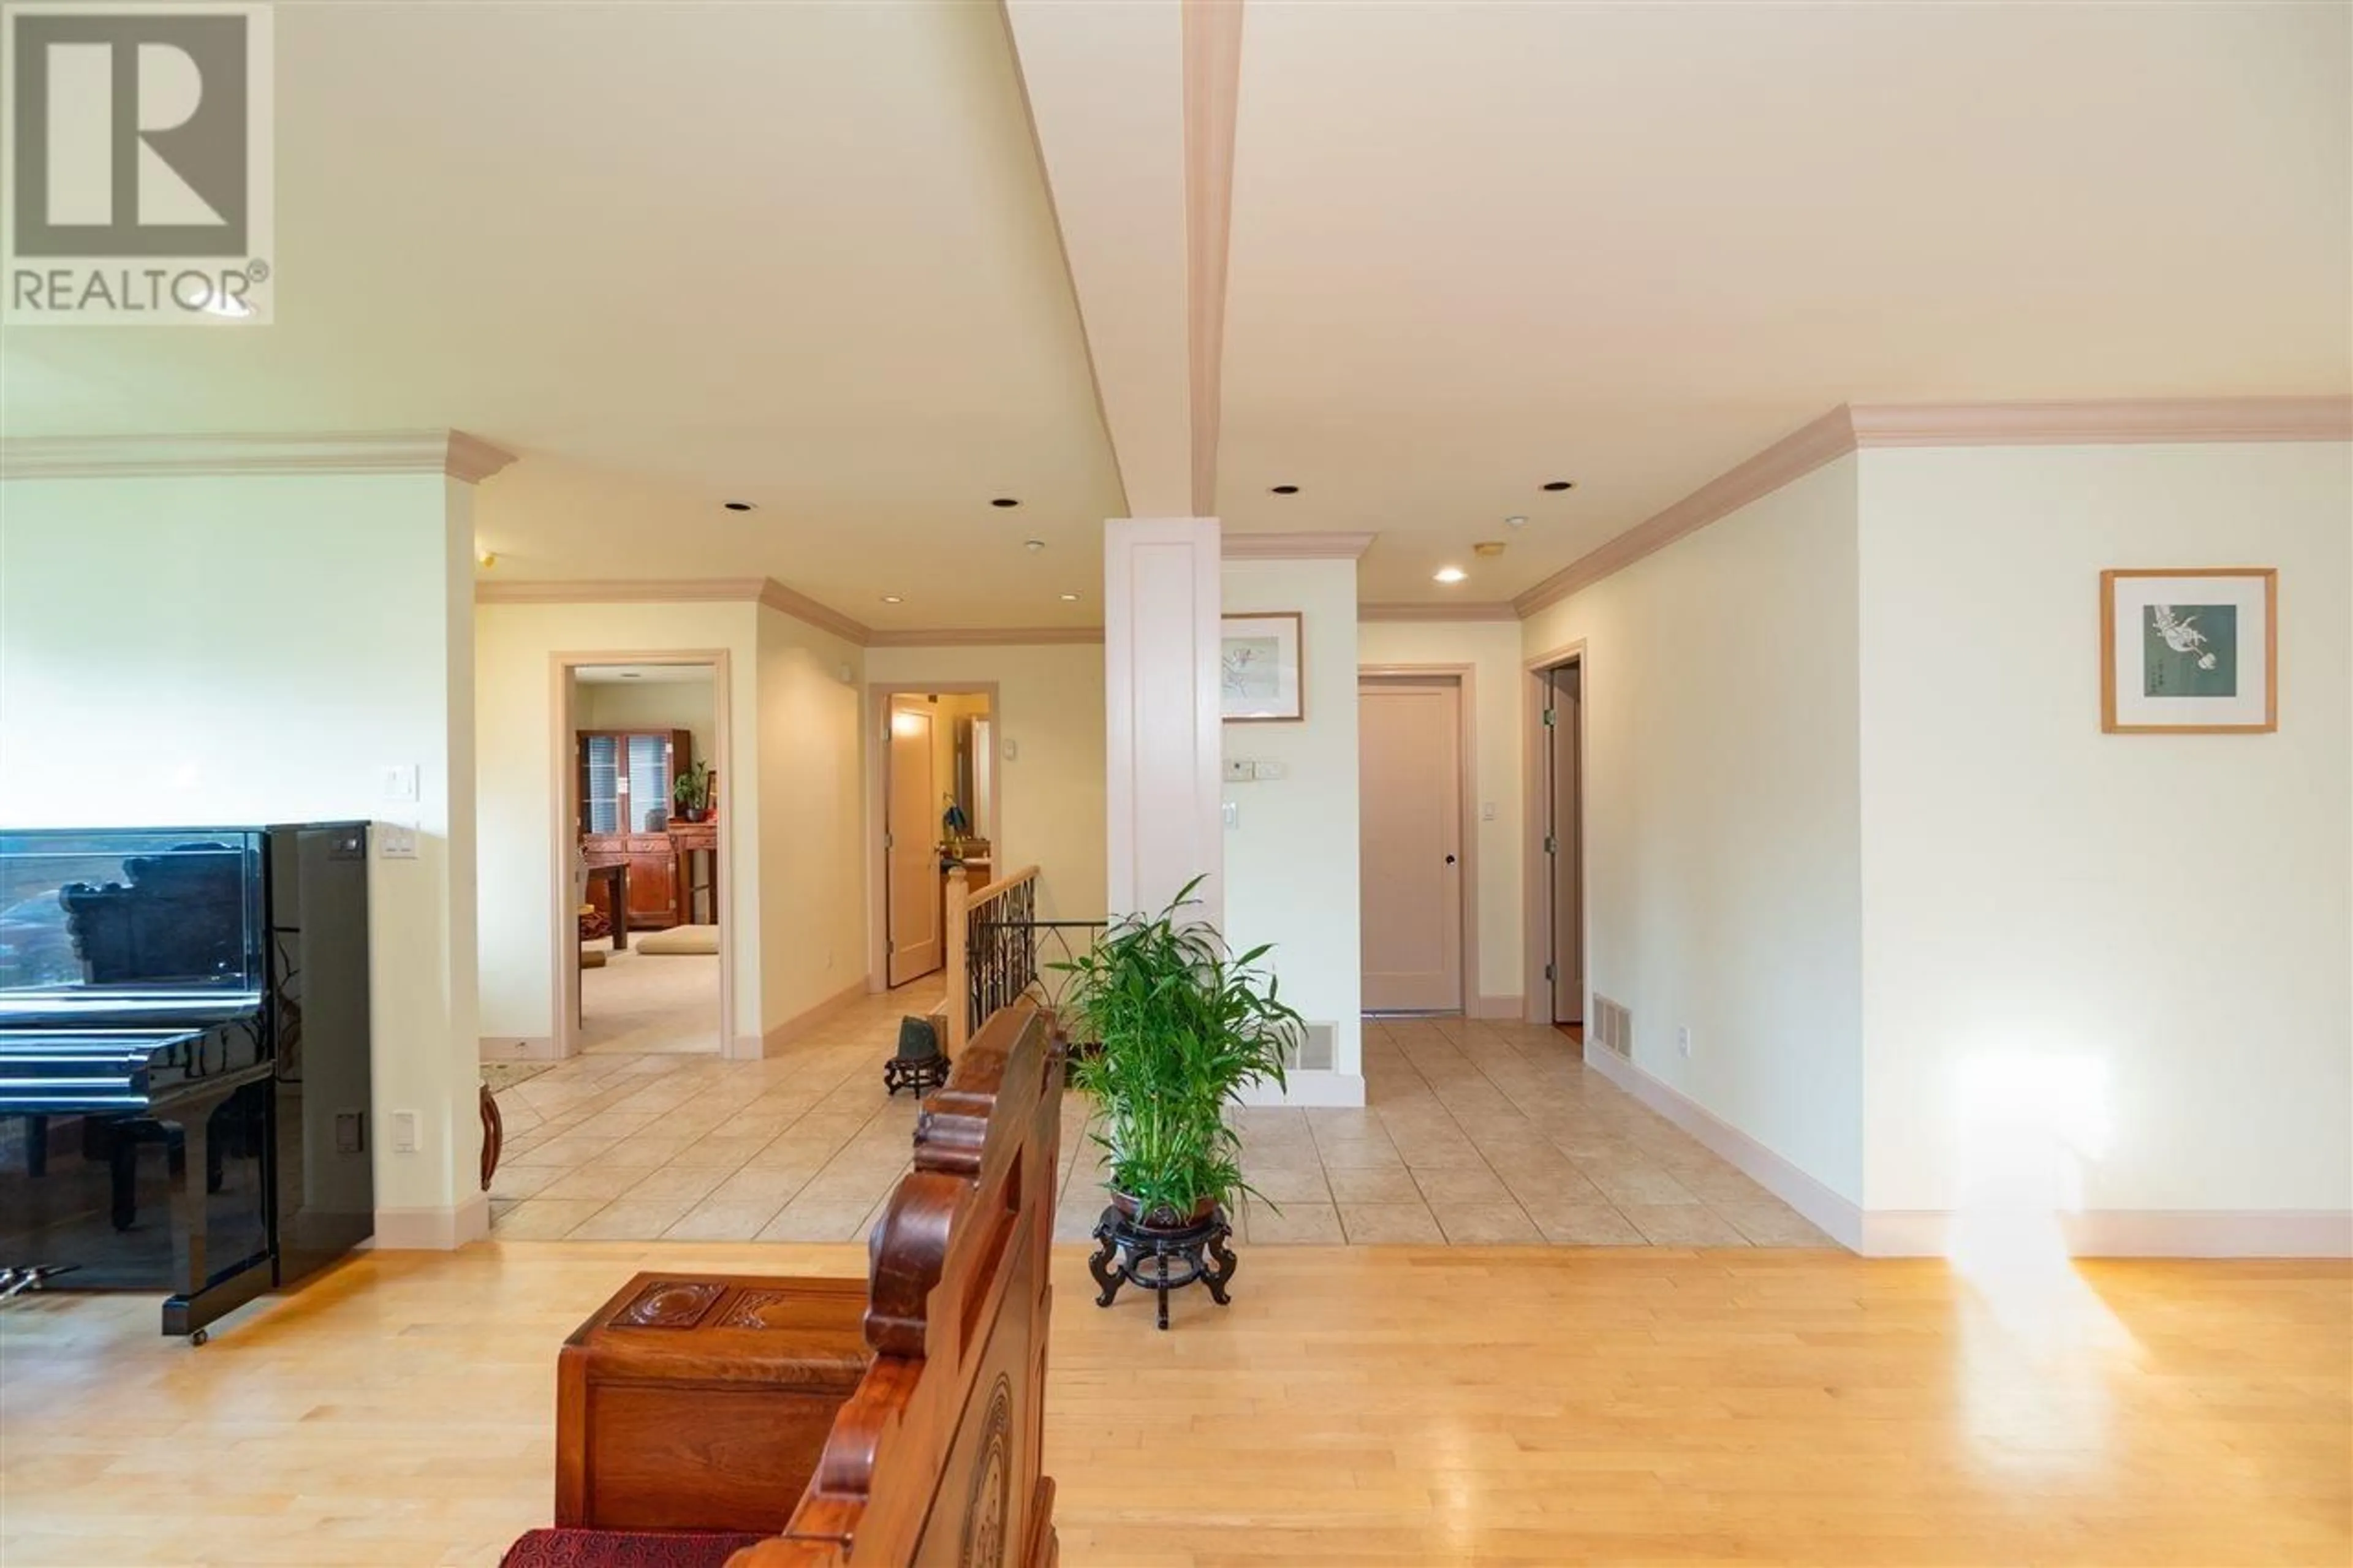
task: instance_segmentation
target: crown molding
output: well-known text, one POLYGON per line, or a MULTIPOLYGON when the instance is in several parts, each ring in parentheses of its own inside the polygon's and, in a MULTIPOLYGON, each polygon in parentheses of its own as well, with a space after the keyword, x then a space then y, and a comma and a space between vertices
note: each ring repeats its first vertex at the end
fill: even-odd
POLYGON ((759 602, 767 580, 759 578, 720 579, 537 580, 508 581, 477 580, 475 596, 478 603, 524 604, 727 602, 759 602))
POLYGON ((2031 402, 1931 405, 1852 405, 1847 409, 1858 447, 2336 441, 2353 440, 2353 396, 2031 402))
POLYGON ((1752 457, 1629 531, 1617 535, 1516 596, 1512 602, 1516 614, 1524 619, 1855 449, 1854 429, 1848 406, 1840 405, 1752 457))
POLYGON ((1377 537, 1374 532, 1292 532, 1224 533, 1220 549, 1224 559, 1360 559, 1377 537))
POLYGON ((861 623, 770 578, 763 580, 754 597, 760 605, 778 611, 858 646, 868 646, 873 639, 873 632, 861 623))
POLYGON ((858 646, 868 646, 875 635, 860 623, 770 578, 748 578, 524 581, 477 580, 474 596, 478 604, 526 604, 740 603, 774 609, 858 646))
POLYGON ((373 475, 438 473, 471 484, 489 479, 516 460, 513 454, 462 431, 446 429, 336 434, 293 433, 0 438, 0 479, 46 479, 203 477, 254 475, 373 475))
POLYGON ((870 647, 965 647, 998 646, 1101 645, 1104 636, 1103 627, 1063 627, 898 629, 872 631, 868 643, 870 647))
POLYGON ((2353 441, 2353 397, 2250 397, 2212 399, 2089 400, 1934 405, 1842 404, 1631 529, 1611 539, 1513 599, 1517 615, 1526 617, 1829 463, 1857 449, 1944 447, 2353 441))
POLYGON ((1430 603, 1402 604, 1366 604, 1358 605, 1358 622, 1449 623, 1484 622, 1516 622, 1521 616, 1510 602, 1482 602, 1454 605, 1430 603))

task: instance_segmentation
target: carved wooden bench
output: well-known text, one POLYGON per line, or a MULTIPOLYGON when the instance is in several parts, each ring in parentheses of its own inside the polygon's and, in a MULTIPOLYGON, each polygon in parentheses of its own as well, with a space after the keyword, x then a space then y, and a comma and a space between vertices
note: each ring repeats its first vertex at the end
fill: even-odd
POLYGON ((793 1294, 794 1280, 641 1275, 589 1321, 567 1349, 559 1439, 559 1528, 531 1532, 511 1549, 502 1568, 887 1568, 939 1563, 967 1568, 1053 1568, 1052 1482, 1042 1474, 1042 1424, 1061 1080, 1048 1016, 1026 1008, 1000 1012, 975 1037, 919 1116, 913 1171, 897 1184, 871 1239, 862 1338, 871 1360, 847 1391, 822 1366, 840 1367, 840 1337, 822 1308, 776 1327, 807 1340, 748 1338, 741 1317, 762 1293, 793 1294), (785 1426, 808 1419, 809 1398, 842 1400, 811 1471, 785 1426), (757 1416, 757 1397, 784 1384, 802 1401, 789 1415, 757 1416), (648 1349, 664 1332, 694 1351, 648 1349), (797 1495, 779 1535, 767 1521, 797 1495), (783 1365, 798 1356, 818 1370, 805 1377, 783 1365), (723 1451, 698 1434, 732 1433, 723 1451))

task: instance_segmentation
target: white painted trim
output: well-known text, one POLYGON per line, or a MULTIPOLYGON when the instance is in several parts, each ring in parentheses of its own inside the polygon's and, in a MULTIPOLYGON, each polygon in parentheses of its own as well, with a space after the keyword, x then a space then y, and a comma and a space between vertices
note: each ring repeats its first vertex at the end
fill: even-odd
POLYGON ((1419 603, 1410 604, 1396 603, 1359 604, 1358 619, 1360 623, 1389 622, 1449 624, 1517 621, 1520 613, 1509 602, 1474 603, 1459 604, 1419 603))
POLYGON ((1587 1041, 1583 1055, 1585 1064, 1755 1180, 1842 1246, 1860 1252, 1864 1234, 1862 1210, 1783 1157, 1669 1085, 1595 1042, 1587 1041))
POLYGON ((1221 550, 1222 559, 1360 559, 1378 535, 1372 532, 1285 531, 1223 535, 1221 550))
POLYGON ((1287 1089, 1277 1089, 1270 1083, 1256 1084, 1240 1092, 1241 1104, 1257 1107, 1357 1108, 1366 1104, 1365 1079, 1359 1074, 1344 1073, 1331 1069, 1293 1069, 1286 1073, 1287 1089))
POLYGON ((1613 537, 1514 598, 1514 609, 1524 619, 1859 447, 2353 441, 2353 397, 2320 396, 1921 405, 1840 405, 1640 523, 1613 537))
MULTIPOLYGON (((2218 1211, 2096 1210, 2058 1216, 2071 1257, 2244 1258, 2353 1258, 2353 1211, 2218 1211)), ((1864 1211, 1861 1251, 1870 1257, 1941 1257, 1949 1254, 1955 1215, 1947 1211, 1864 1211)))
POLYGON ((339 434, 271 433, 268 434, 21 437, 0 438, 0 479, 149 478, 272 474, 441 474, 472 484, 490 478, 515 461, 515 455, 460 430, 428 429, 339 434))
POLYGON ((776 610, 860 647, 867 646, 875 635, 862 624, 769 577, 695 579, 475 580, 474 595, 477 604, 753 603, 776 610))
POLYGON ((1064 627, 955 628, 873 629, 868 636, 868 647, 941 647, 1100 645, 1104 639, 1102 626, 1070 626, 1064 627))
POLYGON ((1219 683, 1221 604, 1220 524, 1215 518, 1107 520, 1103 535, 1107 908, 1115 915, 1158 909, 1182 886, 1200 876, 1198 918, 1220 925, 1223 908, 1222 741, 1219 683))
POLYGON ((479 1043, 480 1060, 486 1063, 554 1061, 560 1059, 555 1040, 552 1036, 481 1037, 479 1043))
POLYGON ((450 1206, 379 1207, 375 1212, 372 1249, 450 1251, 489 1236, 491 1226, 488 1194, 476 1191, 450 1206))
POLYGON ((1930 405, 1852 405, 1846 410, 1859 447, 1907 447, 2177 444, 2353 441, 2353 396, 2200 398, 2197 399, 2093 400, 1930 405))

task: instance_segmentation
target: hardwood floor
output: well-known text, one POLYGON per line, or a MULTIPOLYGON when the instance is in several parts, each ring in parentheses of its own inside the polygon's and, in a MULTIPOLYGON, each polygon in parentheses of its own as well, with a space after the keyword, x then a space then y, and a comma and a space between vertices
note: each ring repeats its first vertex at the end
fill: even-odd
MULTIPOLYGON (((1972 1285, 1941 1263, 1862 1260, 1832 1251, 1245 1247, 1230 1310, 1182 1291, 1170 1333, 1155 1333, 1144 1299, 1095 1309, 1079 1248, 1060 1248, 1047 1449, 1071 1568, 1294 1563, 1369 1568, 1451 1563, 1775 1562, 1872 1564, 2341 1564, 2353 1555, 2353 1268, 2337 1263, 2096 1263, 1972 1285)), ((512 1535, 549 1517, 554 1352, 562 1338, 638 1267, 859 1274, 857 1247, 505 1242, 452 1254, 367 1254, 297 1297, 248 1309, 199 1350, 156 1338, 153 1298, 29 1297, 0 1311, 0 1561, 14 1568, 71 1564, 491 1564, 512 1535)))

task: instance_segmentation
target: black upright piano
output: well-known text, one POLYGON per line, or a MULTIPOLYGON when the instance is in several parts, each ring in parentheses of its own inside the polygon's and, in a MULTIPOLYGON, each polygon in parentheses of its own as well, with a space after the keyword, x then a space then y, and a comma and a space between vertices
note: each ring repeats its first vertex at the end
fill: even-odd
POLYGON ((0 830, 0 1268, 59 1268, 58 1288, 164 1289, 163 1332, 203 1340, 211 1322, 267 1289, 291 1285, 372 1235, 367 826, 359 822, 220 829, 0 830))

